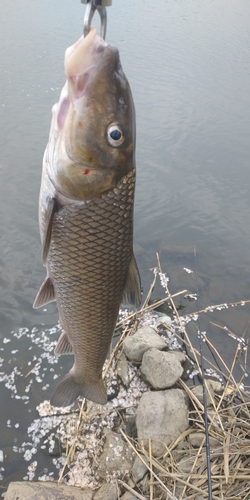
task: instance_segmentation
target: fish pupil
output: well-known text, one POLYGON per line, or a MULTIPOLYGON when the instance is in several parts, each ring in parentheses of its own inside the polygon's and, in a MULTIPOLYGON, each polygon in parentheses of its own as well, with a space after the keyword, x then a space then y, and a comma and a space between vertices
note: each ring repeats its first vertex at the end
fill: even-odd
POLYGON ((115 130, 114 130, 110 133, 110 137, 115 141, 119 140, 121 137, 121 132, 117 129, 115 130))

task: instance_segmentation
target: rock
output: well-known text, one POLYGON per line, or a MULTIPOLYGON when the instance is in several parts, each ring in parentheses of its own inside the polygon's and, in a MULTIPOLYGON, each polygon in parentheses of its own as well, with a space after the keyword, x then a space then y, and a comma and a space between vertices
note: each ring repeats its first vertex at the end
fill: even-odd
POLYGON ((184 440, 181 440, 178 444, 175 449, 178 450, 189 450, 191 448, 190 444, 186 439, 182 439, 184 440))
MULTIPOLYGON (((140 484, 140 489, 144 494, 148 495, 149 491, 149 482, 148 475, 145 475, 141 481, 140 484)), ((157 496, 158 498, 158 495, 157 496)))
MULTIPOLYGON (((203 442, 204 446, 205 446, 205 433, 201 432, 192 432, 194 433, 190 433, 188 438, 190 443, 193 447, 200 447, 203 442), (204 439, 204 443, 203 441, 204 439)), ((211 436, 209 436, 209 443, 211 447, 214 447, 221 446, 221 444, 220 440, 211 436)))
POLYGON ((179 469, 184 473, 189 474, 191 471, 193 466, 194 460, 195 462, 196 457, 191 457, 185 456, 187 457, 183 457, 177 464, 179 469))
MULTIPOLYGON (((134 496, 132 492, 127 491, 121 498, 121 500, 138 500, 138 497, 134 496)), ((144 499, 146 500, 146 498, 144 499)))
POLYGON ((152 348, 145 352, 142 359, 141 372, 142 377, 144 381, 148 382, 154 389, 164 389, 173 386, 181 376, 183 372, 183 368, 177 358, 171 354, 167 352, 162 352, 155 348, 152 348))
POLYGON ((183 431, 187 429, 188 425, 188 398, 185 392, 180 389, 172 389, 163 391, 149 392, 144 393, 142 396, 136 412, 136 420, 138 439, 143 441, 144 446, 148 448, 148 439, 151 438, 152 451, 155 456, 160 456, 167 450, 164 444, 168 445, 173 441, 178 438, 183 431))
POLYGON ((218 439, 214 437, 210 436, 209 437, 209 441, 211 448, 220 446, 222 445, 222 441, 221 441, 218 439))
POLYGON ((127 387, 129 383, 128 368, 128 363, 126 357, 122 354, 117 364, 117 372, 123 383, 125 387, 127 387))
POLYGON ((201 432, 194 432, 189 434, 188 439, 190 443, 193 447, 199 447, 203 444, 204 447, 205 445, 205 433, 201 432))
POLYGON ((30 483, 24 482, 10 482, 7 492, 5 496, 5 500, 93 500, 93 491, 88 488, 84 489, 80 489, 70 486, 64 484, 60 484, 49 482, 34 482, 30 483))
MULTIPOLYGON (((141 460, 138 456, 136 456, 132 469, 132 476, 135 483, 137 483, 144 477, 148 470, 148 469, 141 460)), ((145 457, 144 456, 143 459, 146 463, 147 461, 145 457)))
MULTIPOLYGON (((191 389, 191 390, 193 393, 202 404, 203 404, 203 387, 201 386, 197 386, 191 389)), ((213 403, 214 392, 211 386, 209 388, 209 392, 206 388, 206 398, 207 406, 211 406, 213 403)))
POLYGON ((155 326, 158 327, 162 325, 166 327, 171 327, 172 322, 171 317, 165 314, 164 314, 157 318, 155 322, 155 326))
POLYGON ((103 451, 100 457, 99 462, 98 475, 106 480, 106 475, 108 474, 112 475, 114 472, 118 471, 122 474, 126 474, 131 470, 134 459, 134 453, 131 447, 123 441, 122 437, 118 434, 114 432, 109 431, 106 436, 106 440, 103 451))
POLYGON ((94 496, 94 500, 118 500, 118 499, 120 495, 120 490, 117 484, 118 483, 109 483, 107 484, 103 484, 101 487, 94 496))
POLYGON ((131 487, 132 488, 134 488, 136 486, 135 483, 132 478, 129 478, 127 481, 127 485, 131 487))
POLYGON ((126 432, 129 437, 133 438, 137 438, 137 430, 136 426, 135 415, 131 415, 131 416, 126 417, 125 424, 126 428, 126 432))
POLYGON ((188 380, 190 378, 190 374, 193 372, 194 368, 194 366, 188 357, 186 357, 185 362, 183 364, 183 369, 184 369, 182 377, 183 380, 188 380))
POLYGON ((186 359, 186 355, 183 352, 179 351, 168 351, 169 355, 170 353, 171 355, 176 357, 181 364, 185 363, 186 359))
POLYGON ((167 342, 160 337, 150 326, 145 326, 137 330, 135 334, 126 338, 123 343, 124 349, 125 354, 130 361, 135 362, 141 362, 144 353, 149 349, 154 347, 160 350, 164 349, 168 346, 167 342))
POLYGON ((229 412, 223 414, 210 408, 207 411, 208 416, 213 422, 213 427, 216 427, 217 429, 221 429, 221 424, 227 424, 228 420, 228 416, 229 412))
POLYGON ((210 389, 210 386, 214 392, 218 393, 222 392, 223 389, 222 384, 219 380, 210 379, 206 379, 206 382, 210 389))

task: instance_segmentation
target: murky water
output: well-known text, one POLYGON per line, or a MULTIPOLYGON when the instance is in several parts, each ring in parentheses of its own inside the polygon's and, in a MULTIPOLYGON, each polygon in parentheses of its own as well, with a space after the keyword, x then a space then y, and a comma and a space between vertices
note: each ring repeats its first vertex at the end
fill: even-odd
MULTIPOLYGON (((137 257, 145 290, 152 279, 149 269, 156 264, 155 252, 159 251, 163 269, 170 278, 170 289, 174 292, 186 288, 196 292, 195 278, 184 271, 184 267, 194 269, 193 247, 196 246, 200 307, 249 299, 250 272, 249 235, 250 199, 249 195, 250 175, 249 167, 250 145, 249 137, 250 79, 250 9, 248 0, 194 0, 187 2, 180 0, 160 0, 156 3, 140 0, 122 2, 115 0, 108 10, 108 41, 118 46, 123 66, 132 87, 137 113, 137 183, 135 213, 135 242, 141 247, 137 257)), ((28 328, 28 335, 36 328, 33 340, 44 330, 57 324, 56 305, 50 304, 46 310, 32 310, 33 299, 44 277, 37 220, 37 209, 42 157, 48 137, 52 106, 57 100, 64 81, 63 58, 65 49, 81 35, 84 6, 78 1, 22 0, 18 2, 3 0, 0 6, 0 122, 1 126, 0 187, 1 246, 0 251, 1 276, 0 281, 0 338, 12 339, 10 343, 2 344, 0 354, 3 366, 0 371, 11 373, 15 365, 24 376, 35 363, 41 350, 26 334, 19 338, 10 332, 18 333, 20 328, 28 328)), ((10 479, 21 479, 28 471, 22 455, 13 451, 13 446, 20 446, 30 422, 36 417, 35 406, 51 393, 49 387, 43 391, 35 380, 36 388, 30 391, 28 400, 17 400, 13 392, 0 383, 1 410, 0 415, 0 448, 6 455, 2 473, 5 485, 10 479)), ((249 309, 248 305, 201 317, 202 325, 229 361, 235 349, 235 342, 229 342, 227 335, 211 325, 210 320, 229 327, 240 337, 248 325, 249 309)), ((46 467, 46 456, 39 458, 41 466, 46 467)), ((164 295, 159 285, 155 293, 164 295)), ((26 393, 24 383, 20 393, 26 393)))

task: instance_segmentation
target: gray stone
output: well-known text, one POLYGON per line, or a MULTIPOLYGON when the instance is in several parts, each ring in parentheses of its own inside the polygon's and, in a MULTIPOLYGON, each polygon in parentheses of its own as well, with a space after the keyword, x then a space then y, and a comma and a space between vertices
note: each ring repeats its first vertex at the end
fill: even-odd
POLYGON ((186 356, 183 352, 179 351, 168 351, 169 355, 170 353, 171 355, 176 357, 181 364, 183 364, 186 360, 186 356))
POLYGON ((135 483, 132 478, 129 478, 127 481, 127 485, 131 487, 132 488, 136 487, 135 486, 135 483))
POLYGON ((140 484, 140 490, 141 490, 143 494, 148 495, 150 487, 149 489, 149 480, 148 475, 145 475, 141 481, 140 484))
POLYGON ((157 327, 161 325, 165 326, 166 327, 171 327, 172 323, 171 317, 165 314, 164 314, 157 318, 155 322, 155 326, 157 327))
POLYGON ((188 439, 190 443, 193 447, 200 447, 201 445, 205 446, 205 433, 201 432, 194 432, 189 434, 188 439))
MULTIPOLYGON (((132 492, 127 491, 121 498, 120 500, 138 500, 138 497, 134 496, 132 492)), ((146 498, 144 499, 146 500, 146 498)))
POLYGON ((214 392, 218 393, 222 392, 223 389, 222 384, 219 380, 207 379, 206 378, 206 383, 209 387, 209 388, 211 387, 214 392))
POLYGON ((188 425, 188 398, 185 392, 180 389, 172 389, 163 391, 149 392, 144 393, 142 396, 136 412, 136 420, 138 439, 143 441, 144 446, 148 448, 148 439, 151 438, 152 451, 155 456, 160 456, 167 450, 164 444, 168 445, 180 436, 183 431, 187 429, 188 425))
POLYGON ((117 484, 115 483, 109 483, 107 484, 103 484, 101 487, 94 496, 94 500, 118 500, 118 499, 120 495, 120 490, 117 484))
POLYGON ((184 439, 182 440, 178 443, 178 444, 175 449, 178 450, 189 450, 191 447, 189 442, 185 439, 184 439))
MULTIPOLYGON (((194 447, 200 447, 203 442, 204 447, 205 445, 205 433, 201 432, 192 432, 194 433, 190 433, 188 437, 190 444, 194 447)), ((220 440, 211 436, 209 436, 209 443, 211 447, 214 447, 221 446, 221 444, 220 440)))
MULTIPOLYGON (((201 386, 197 386, 191 389, 193 393, 202 404, 203 404, 203 387, 201 386)), ((214 392, 211 386, 209 388, 209 392, 206 388, 206 398, 207 406, 211 406, 213 403, 214 392)))
POLYGON ((177 464, 179 469, 184 473, 188 474, 191 472, 194 462, 196 459, 196 457, 191 457, 185 456, 187 457, 183 457, 177 464))
POLYGON ((64 484, 60 484, 49 482, 34 482, 30 483, 24 482, 10 482, 7 492, 5 496, 5 500, 93 500, 93 491, 88 488, 84 489, 80 489, 70 486, 64 484))
POLYGON ((128 368, 128 363, 126 357, 122 354, 117 364, 116 370, 123 383, 125 387, 127 387, 129 383, 128 368))
MULTIPOLYGON (((132 469, 132 476, 135 483, 138 483, 145 475, 147 473, 148 469, 146 466, 138 456, 136 456, 132 469)), ((144 456, 143 458, 144 462, 148 462, 147 461, 144 456)))
POLYGON ((144 353, 142 361, 141 370, 142 377, 144 381, 148 382, 154 389, 164 389, 173 386, 181 376, 183 372, 183 368, 177 358, 171 354, 167 352, 162 352, 155 348, 153 348, 144 353))
POLYGON ((103 451, 100 457, 99 462, 98 475, 106 480, 106 474, 111 474, 116 471, 118 471, 122 474, 126 474, 127 472, 131 470, 134 459, 134 453, 131 447, 126 443, 124 441, 120 435, 112 431, 108 431, 106 435, 106 439, 103 451))
POLYGON ((154 347, 160 350, 164 349, 168 346, 167 342, 160 337, 150 326, 145 326, 137 330, 135 334, 126 338, 123 343, 124 349, 125 354, 130 361, 135 362, 141 362, 144 353, 149 349, 154 347))
POLYGON ((182 377, 183 380, 188 380, 190 378, 190 374, 193 372, 194 368, 194 366, 191 361, 187 356, 184 363, 183 362, 183 367, 184 371, 182 377))
POLYGON ((133 438, 137 438, 137 430, 136 426, 135 415, 131 415, 131 416, 126 417, 125 424, 126 428, 126 432, 129 437, 133 438))
POLYGON ((209 443, 212 449, 214 447, 222 446, 222 441, 221 441, 218 439, 212 436, 209 436, 209 443))

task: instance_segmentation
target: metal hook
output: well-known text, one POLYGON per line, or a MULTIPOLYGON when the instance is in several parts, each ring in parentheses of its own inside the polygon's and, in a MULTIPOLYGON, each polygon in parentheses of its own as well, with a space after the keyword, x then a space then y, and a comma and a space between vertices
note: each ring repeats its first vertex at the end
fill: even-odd
POLYGON ((84 18, 83 27, 83 31, 84 37, 87 35, 90 29, 93 16, 96 10, 97 10, 100 16, 101 20, 101 27, 100 34, 103 39, 105 39, 106 34, 107 22, 106 4, 107 6, 112 4, 112 0, 81 0, 81 3, 87 4, 84 18))

